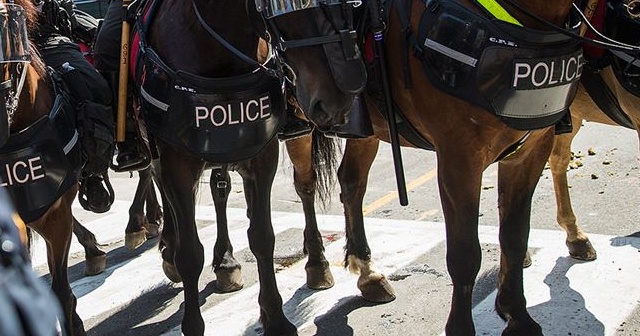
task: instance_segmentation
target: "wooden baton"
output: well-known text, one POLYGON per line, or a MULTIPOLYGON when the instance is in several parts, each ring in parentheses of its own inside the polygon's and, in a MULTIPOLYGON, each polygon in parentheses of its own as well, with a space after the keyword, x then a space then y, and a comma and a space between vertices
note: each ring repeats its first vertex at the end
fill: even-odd
POLYGON ((122 13, 121 47, 120 52, 119 84, 118 96, 117 115, 116 142, 122 142, 125 140, 126 120, 128 74, 130 25, 127 19, 127 8, 131 2, 131 0, 123 0, 122 13))
MULTIPOLYGON (((584 14, 587 20, 590 21, 593 16, 595 11, 598 4, 598 0, 588 0, 587 4, 584 10, 584 14)), ((581 26, 580 32, 580 36, 584 36, 586 32, 587 27, 586 23, 581 26)))

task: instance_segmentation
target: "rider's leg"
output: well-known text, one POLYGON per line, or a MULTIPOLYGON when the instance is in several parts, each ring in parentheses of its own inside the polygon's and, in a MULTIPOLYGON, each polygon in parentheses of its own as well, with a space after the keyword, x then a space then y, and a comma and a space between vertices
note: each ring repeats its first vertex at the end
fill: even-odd
MULTIPOLYGON (((97 36, 94 49, 95 53, 95 67, 106 79, 115 97, 113 106, 114 116, 117 114, 117 101, 119 85, 119 74, 122 22, 122 0, 112 0, 106 13, 97 36)), ((146 160, 146 155, 141 149, 139 145, 140 139, 136 130, 137 126, 130 107, 127 111, 125 141, 116 143, 118 154, 116 160, 119 168, 125 170, 129 167, 134 167, 146 160)))

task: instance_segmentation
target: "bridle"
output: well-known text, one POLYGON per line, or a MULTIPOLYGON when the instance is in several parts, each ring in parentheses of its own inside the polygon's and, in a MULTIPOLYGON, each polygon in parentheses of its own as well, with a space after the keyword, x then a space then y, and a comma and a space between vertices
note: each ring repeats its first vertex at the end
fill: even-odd
POLYGON ((330 43, 342 43, 343 49, 346 59, 350 60, 358 58, 359 54, 355 46, 357 35, 354 27, 353 12, 353 8, 359 7, 362 3, 362 0, 256 0, 256 8, 261 14, 266 23, 268 32, 274 38, 271 41, 279 50, 284 51, 291 48, 305 47, 325 44, 330 43), (310 9, 319 8, 331 24, 337 34, 331 35, 318 36, 295 39, 285 39, 283 35, 275 22, 274 18, 297 11, 310 9), (345 25, 339 26, 331 13, 331 8, 340 6, 345 25))
POLYGON ((23 7, 14 3, 13 0, 9 0, 8 4, 4 2, 0 3, 0 64, 2 67, 4 76, 0 83, 0 93, 6 102, 0 106, 0 109, 5 108, 9 124, 13 115, 17 110, 19 98, 26 80, 27 71, 27 67, 31 60, 26 24, 26 20, 25 11, 23 7))

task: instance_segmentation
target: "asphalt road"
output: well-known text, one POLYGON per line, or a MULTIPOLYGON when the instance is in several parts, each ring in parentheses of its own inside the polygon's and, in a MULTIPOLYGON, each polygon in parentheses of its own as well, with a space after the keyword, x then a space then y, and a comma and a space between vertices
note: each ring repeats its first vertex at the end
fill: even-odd
MULTIPOLYGON (((585 153, 591 148, 596 154, 582 157, 582 167, 568 171, 574 208, 580 224, 590 236, 599 254, 598 260, 590 263, 576 262, 567 257, 563 233, 555 222, 555 199, 549 170, 544 171, 534 196, 531 242, 535 264, 525 271, 525 287, 530 314, 542 325, 546 335, 640 335, 640 293, 637 287, 640 238, 626 237, 639 231, 637 206, 639 199, 638 140, 635 132, 618 127, 587 123, 574 142, 572 151, 585 153)), ((436 161, 434 153, 403 148, 407 184, 411 186, 408 207, 400 206, 396 198, 390 147, 386 144, 381 147, 373 167, 365 202, 367 229, 374 261, 391 279, 398 298, 389 304, 374 305, 362 300, 355 286, 356 277, 341 269, 343 238, 342 208, 335 190, 332 203, 321 213, 320 228, 326 236, 338 237, 334 243, 327 243, 327 252, 337 283, 334 288, 317 293, 304 286, 303 260, 287 267, 277 265, 279 286, 285 301, 285 313, 299 328, 301 335, 441 335, 448 313, 451 285, 444 262, 445 249, 442 213, 435 174, 436 161)), ((163 278, 155 241, 149 241, 136 251, 130 252, 123 249, 123 232, 136 181, 127 174, 114 174, 112 178, 117 195, 117 204, 105 215, 87 213, 77 207, 76 216, 93 231, 109 253, 108 271, 95 277, 83 277, 82 272, 83 255, 75 242, 72 251, 70 273, 74 291, 79 299, 78 310, 90 335, 179 335, 182 295, 180 285, 173 285, 163 278)), ((229 204, 233 240, 243 265, 245 288, 234 294, 220 294, 207 285, 216 277, 206 266, 200 284, 208 335, 258 335, 255 266, 248 251, 245 232, 244 201, 240 176, 233 174, 233 189, 229 204)), ((484 174, 480 216, 483 263, 474 294, 474 316, 478 335, 499 335, 504 325, 492 309, 499 254, 496 230, 497 220, 496 168, 494 164, 484 174)), ((290 162, 283 154, 272 196, 278 255, 300 255, 302 226, 301 206, 293 189, 290 162)), ((209 263, 215 229, 211 198, 205 176, 198 195, 200 233, 209 263)), ((46 272, 42 247, 36 254, 34 263, 41 274, 46 272)))

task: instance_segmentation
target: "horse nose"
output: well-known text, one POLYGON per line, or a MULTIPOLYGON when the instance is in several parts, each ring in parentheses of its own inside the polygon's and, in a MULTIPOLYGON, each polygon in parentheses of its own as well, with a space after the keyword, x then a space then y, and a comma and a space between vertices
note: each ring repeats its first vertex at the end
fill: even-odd
POLYGON ((331 104, 321 101, 315 101, 311 107, 311 112, 309 116, 310 119, 320 131, 327 131, 333 127, 343 125, 346 120, 346 116, 350 110, 350 103, 347 107, 343 104, 331 104))

